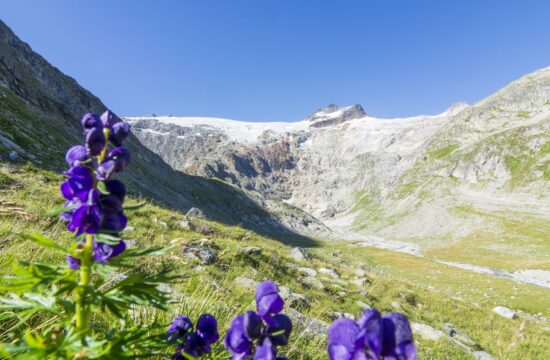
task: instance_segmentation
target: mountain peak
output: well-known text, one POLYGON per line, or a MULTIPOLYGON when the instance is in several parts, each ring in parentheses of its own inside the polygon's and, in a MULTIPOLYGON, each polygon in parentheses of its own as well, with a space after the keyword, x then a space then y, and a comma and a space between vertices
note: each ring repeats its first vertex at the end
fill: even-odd
POLYGON ((361 118, 367 116, 367 115, 362 106, 358 104, 346 107, 340 107, 334 104, 329 104, 329 105, 316 111, 308 117, 307 116, 306 121, 313 123, 309 126, 316 127, 322 127, 340 124, 349 120, 361 118))

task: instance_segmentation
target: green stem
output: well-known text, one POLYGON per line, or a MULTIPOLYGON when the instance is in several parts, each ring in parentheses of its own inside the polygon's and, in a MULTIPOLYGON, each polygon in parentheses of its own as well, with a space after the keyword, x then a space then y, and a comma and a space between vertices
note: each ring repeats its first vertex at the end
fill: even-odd
POLYGON ((86 304, 86 294, 87 294, 91 276, 93 249, 93 235, 88 234, 82 250, 79 285, 76 294, 76 322, 77 330, 82 334, 83 338, 87 332, 90 313, 90 308, 88 304, 86 304))

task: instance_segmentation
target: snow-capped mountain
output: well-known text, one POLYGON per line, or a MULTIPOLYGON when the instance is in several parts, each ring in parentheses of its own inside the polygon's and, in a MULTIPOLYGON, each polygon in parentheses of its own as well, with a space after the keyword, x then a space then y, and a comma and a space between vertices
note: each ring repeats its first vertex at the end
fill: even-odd
POLYGON ((279 199, 306 211, 348 236, 367 234, 405 241, 429 237, 460 237, 484 223, 476 214, 456 214, 456 207, 471 205, 483 208, 493 206, 501 210, 528 211, 546 218, 549 213, 550 171, 549 167, 550 111, 550 67, 514 82, 494 95, 473 105, 458 103, 439 115, 389 119, 380 119, 366 114, 360 105, 346 107, 328 106, 317 111, 302 121, 262 123, 209 118, 172 117, 128 117, 139 140, 177 170, 207 177, 218 178, 269 199, 279 199), (514 205, 518 201, 522 204, 520 209, 514 205))

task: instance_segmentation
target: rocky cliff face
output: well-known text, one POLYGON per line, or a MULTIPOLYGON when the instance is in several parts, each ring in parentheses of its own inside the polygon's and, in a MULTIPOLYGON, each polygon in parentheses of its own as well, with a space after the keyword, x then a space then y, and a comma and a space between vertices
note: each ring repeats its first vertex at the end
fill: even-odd
POLYGON ((317 111, 303 121, 295 123, 248 123, 221 119, 162 117, 139 117, 129 118, 139 139, 174 168, 185 173, 218 178, 266 198, 282 200, 310 213, 335 229, 360 236, 367 234, 406 241, 422 238, 460 236, 471 231, 481 223, 477 215, 458 216, 454 209, 471 205, 486 208, 490 202, 500 210, 510 210, 510 204, 524 201, 525 210, 543 217, 549 205, 550 67, 516 81, 492 96, 473 105, 458 103, 440 115, 397 119, 378 119, 367 115, 360 105, 342 108, 332 105, 317 111), (510 203, 505 199, 517 199, 510 203))
MULTIPOLYGON (((0 21, 0 162, 16 164, 30 160, 42 166, 60 171, 66 166, 63 162, 65 150, 81 140, 80 118, 87 112, 102 112, 107 108, 100 100, 50 64, 16 36, 5 24, 0 21)), ((133 135, 127 143, 135 158, 126 177, 130 190, 134 195, 147 197, 165 205, 185 211, 192 207, 200 207, 208 217, 230 224, 239 224, 254 230, 285 238, 296 236, 300 233, 311 234, 325 234, 329 230, 310 215, 291 206, 283 205, 276 201, 268 201, 257 195, 251 195, 225 183, 175 171, 159 156, 144 146, 133 135)), ((206 144, 187 143, 178 152, 195 147, 203 149, 206 144)))

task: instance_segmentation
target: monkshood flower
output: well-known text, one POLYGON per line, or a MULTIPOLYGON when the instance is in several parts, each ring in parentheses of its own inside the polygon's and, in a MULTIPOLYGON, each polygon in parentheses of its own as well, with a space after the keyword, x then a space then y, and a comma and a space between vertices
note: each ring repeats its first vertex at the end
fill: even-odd
POLYGON ((256 302, 257 312, 249 311, 236 317, 232 322, 224 341, 224 345, 232 354, 232 360, 248 359, 263 360, 285 359, 277 356, 277 347, 287 345, 292 329, 292 323, 289 317, 280 313, 283 309, 284 305, 284 301, 279 294, 276 284, 271 281, 266 281, 259 284, 256 289, 256 302))
POLYGON ((217 326, 217 321, 215 317, 209 314, 203 314, 198 318, 195 329, 191 320, 186 316, 177 316, 172 322, 167 332, 169 343, 178 343, 175 354, 171 358, 175 360, 184 360, 190 357, 195 358, 211 353, 211 345, 218 341, 219 337, 217 326))
POLYGON ((409 321, 403 314, 389 313, 383 317, 376 309, 366 309, 358 321, 354 321, 350 319, 339 319, 333 322, 328 331, 328 352, 330 360, 416 360, 416 351, 409 321))
MULTIPOLYGON (((124 171, 130 162, 131 158, 129 151, 122 146, 122 142, 129 136, 130 126, 110 111, 106 111, 101 116, 91 113, 85 115, 81 121, 84 132, 84 144, 71 147, 66 154, 65 159, 69 167, 65 174, 67 178, 61 185, 61 193, 66 200, 65 207, 66 211, 61 214, 61 219, 67 222, 67 229, 75 233, 77 237, 84 235, 92 235, 104 233, 115 237, 127 226, 127 219, 123 212, 123 203, 126 193, 126 186, 120 181, 112 178, 114 173, 124 171)), ((126 249, 126 245, 122 240, 115 244, 102 243, 99 238, 88 239, 88 256, 95 261, 103 263, 120 254, 126 249)), ((72 269, 80 269, 82 262, 81 255, 68 254, 67 259, 68 266, 72 269)), ((78 248, 83 249, 83 241, 78 248)))

